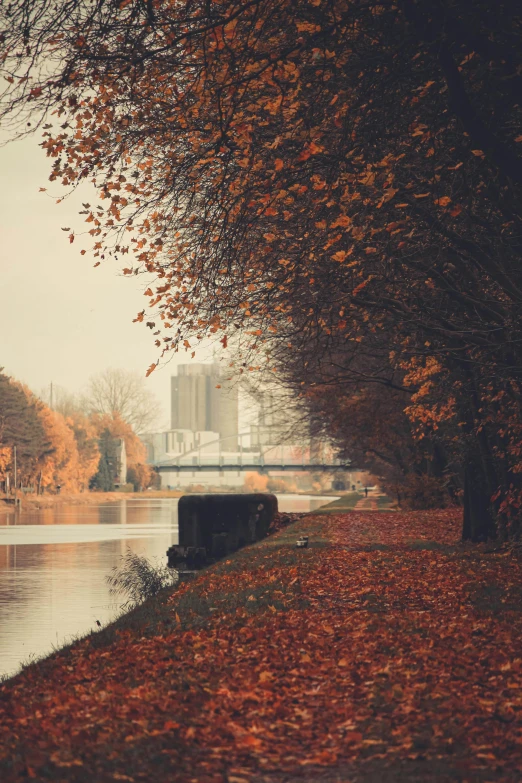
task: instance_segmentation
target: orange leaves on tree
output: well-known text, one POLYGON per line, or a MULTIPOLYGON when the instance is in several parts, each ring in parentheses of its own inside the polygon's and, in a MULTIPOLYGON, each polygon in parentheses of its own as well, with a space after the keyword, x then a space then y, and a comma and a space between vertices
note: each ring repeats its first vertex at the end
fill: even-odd
MULTIPOLYGON (((104 209, 84 205, 95 255, 134 253, 124 274, 149 273, 165 285, 147 306, 156 308, 169 335, 163 343, 166 351, 234 327, 274 334, 274 352, 286 369, 283 346, 294 345, 287 331, 303 329, 303 345, 309 343, 315 322, 335 353, 356 342, 364 353, 364 337, 335 332, 337 297, 345 296, 386 355, 388 339, 406 355, 424 351, 424 332, 458 374, 468 363, 483 398, 494 399, 489 379, 511 391, 515 364, 496 342, 508 333, 516 347, 518 272, 517 228, 510 212, 519 209, 518 102, 503 64, 474 55, 455 55, 467 46, 460 31, 472 28, 501 48, 505 29, 515 30, 507 3, 493 19, 480 4, 459 3, 454 24, 441 27, 441 46, 455 62, 455 75, 470 92, 484 90, 484 105, 496 121, 491 144, 477 130, 482 121, 468 123, 439 64, 439 54, 423 36, 429 25, 412 23, 401 4, 391 4, 383 17, 382 5, 314 1, 303 3, 241 4, 222 8, 185 2, 120 3, 100 26, 88 16, 87 5, 79 3, 74 30, 53 29, 37 49, 18 45, 26 24, 14 20, 3 51, 8 60, 30 63, 35 50, 63 65, 61 79, 24 82, 9 88, 38 108, 53 102, 58 122, 44 126, 43 147, 52 161, 51 179, 69 188, 94 178, 104 209), (365 281, 361 284, 346 256, 349 243, 365 281), (222 286, 213 283, 233 258, 233 266, 222 286), (148 51, 145 59, 129 60, 128 51, 148 51), (108 68, 99 68, 97 55, 103 49, 108 68), (362 286, 373 297, 356 297, 362 286), (255 307, 249 286, 256 280, 255 307)), ((494 484, 519 464, 503 456, 485 484, 494 484)), ((488 417, 494 454, 502 416, 499 428, 488 417)), ((43 24, 27 31, 30 38, 48 28, 43 24)), ((459 405, 469 406, 469 395, 462 394, 459 405)), ((481 418, 491 405, 478 403, 481 418)), ((12 85, 14 69, 4 69, 12 85)))
POLYGON ((341 227, 345 228, 349 227, 353 220, 347 215, 340 215, 336 220, 332 222, 331 227, 332 229, 337 227, 341 227))
POLYGON ((337 261, 339 263, 343 263, 346 258, 352 253, 353 249, 352 249, 348 251, 341 250, 332 255, 333 260, 337 261))
POLYGON ((306 144, 300 153, 298 157, 298 162, 303 162, 309 159, 311 156, 316 155, 324 151, 324 148, 312 141, 306 144))

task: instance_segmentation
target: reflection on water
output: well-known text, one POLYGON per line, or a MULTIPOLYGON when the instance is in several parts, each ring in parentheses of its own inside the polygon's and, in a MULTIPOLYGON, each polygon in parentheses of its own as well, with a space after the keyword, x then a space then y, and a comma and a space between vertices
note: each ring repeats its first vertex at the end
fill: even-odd
POLYGON ((14 673, 21 661, 44 654, 76 635, 88 633, 99 620, 103 625, 111 621, 118 612, 118 605, 110 595, 105 578, 128 547, 133 551, 164 563, 166 549, 177 541, 177 502, 170 499, 130 499, 115 503, 68 506, 15 515, 0 516, 0 673, 14 673))
MULTIPOLYGON (((74 636, 86 634, 95 627, 97 620, 104 624, 111 621, 118 612, 118 605, 110 595, 105 579, 128 547, 134 552, 165 565, 165 551, 178 540, 177 499, 132 498, 114 503, 99 503, 91 505, 62 506, 54 509, 0 515, 0 674, 14 673, 22 661, 48 653, 74 636)), ((280 511, 306 512, 334 499, 287 495, 279 497, 280 511)))
POLYGON ((284 512, 304 513, 315 510, 337 499, 338 495, 329 497, 323 496, 309 496, 286 494, 288 495, 278 495, 278 505, 279 511, 284 512))

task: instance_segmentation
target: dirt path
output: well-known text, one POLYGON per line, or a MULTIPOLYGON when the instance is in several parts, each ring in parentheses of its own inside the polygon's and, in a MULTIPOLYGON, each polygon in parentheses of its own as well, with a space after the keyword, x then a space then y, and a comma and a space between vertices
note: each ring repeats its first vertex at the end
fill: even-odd
POLYGON ((186 783, 354 783, 519 781, 522 762, 522 563, 511 551, 460 546, 460 514, 450 511, 415 513, 356 511, 310 517, 200 573, 194 580, 131 613, 116 624, 31 668, 0 688, 0 778, 3 783, 20 783, 27 780, 81 783, 120 781, 186 783), (295 543, 300 535, 309 535, 309 548, 297 550, 295 543))
POLYGON ((353 509, 357 511, 365 510, 378 511, 378 504, 376 498, 369 493, 368 497, 363 498, 358 501, 353 509))

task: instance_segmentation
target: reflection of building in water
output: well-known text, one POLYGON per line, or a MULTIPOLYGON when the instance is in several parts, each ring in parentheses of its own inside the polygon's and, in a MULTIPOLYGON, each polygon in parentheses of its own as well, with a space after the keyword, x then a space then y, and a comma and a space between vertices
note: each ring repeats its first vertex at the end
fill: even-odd
POLYGON ((223 447, 231 451, 237 450, 238 417, 238 389, 236 384, 223 376, 220 365, 216 364, 193 364, 178 365, 176 376, 171 377, 171 431, 199 433, 205 432, 218 433, 218 437, 227 440, 223 447))

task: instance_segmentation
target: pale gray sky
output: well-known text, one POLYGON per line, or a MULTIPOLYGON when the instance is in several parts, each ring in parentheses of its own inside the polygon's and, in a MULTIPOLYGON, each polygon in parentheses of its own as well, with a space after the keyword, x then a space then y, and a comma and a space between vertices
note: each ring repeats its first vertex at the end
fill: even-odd
MULTIPOLYGON (((78 212, 80 201, 93 201, 93 191, 90 185, 60 204, 48 195, 61 196, 61 187, 48 181, 50 162, 38 145, 39 137, 35 136, 0 148, 0 225, 1 229, 0 294, 0 333, 2 337, 0 364, 6 371, 36 391, 53 382, 72 391, 79 391, 92 375, 110 366, 135 370, 144 374, 147 368, 159 356, 150 331, 143 324, 131 323, 137 312, 147 305, 143 292, 145 286, 141 279, 121 276, 117 262, 107 261, 94 269, 92 255, 80 255, 81 247, 89 247, 88 236, 83 243, 79 236, 72 245, 60 227, 72 227, 78 234, 87 228, 78 212), (39 187, 49 187, 48 193, 39 193, 39 187)), ((170 378, 176 363, 189 361, 189 354, 177 355, 166 367, 156 369, 146 382, 162 403, 168 422, 170 378)), ((210 356, 201 354, 195 360, 208 360, 210 356)))

